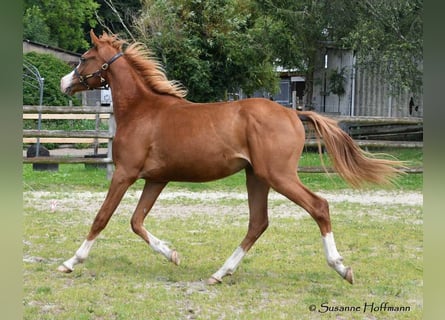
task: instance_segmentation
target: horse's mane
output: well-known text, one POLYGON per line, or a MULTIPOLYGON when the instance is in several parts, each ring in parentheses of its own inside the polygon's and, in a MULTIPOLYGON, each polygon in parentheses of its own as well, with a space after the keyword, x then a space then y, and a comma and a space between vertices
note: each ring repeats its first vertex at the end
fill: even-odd
POLYGON ((128 45, 124 51, 124 56, 129 64, 133 66, 135 70, 141 77, 147 86, 151 89, 162 94, 168 94, 182 98, 184 98, 187 94, 187 90, 177 81, 171 81, 167 79, 165 72, 162 66, 155 58, 152 52, 141 42, 135 42, 130 44, 124 40, 120 39, 115 35, 109 35, 105 32, 100 38, 101 41, 107 42, 115 48, 122 51, 123 45, 128 45))

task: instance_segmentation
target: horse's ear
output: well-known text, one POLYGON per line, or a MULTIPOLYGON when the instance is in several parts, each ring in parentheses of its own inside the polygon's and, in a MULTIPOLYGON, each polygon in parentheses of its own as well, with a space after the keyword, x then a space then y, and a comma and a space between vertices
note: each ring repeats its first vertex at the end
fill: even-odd
POLYGON ((90 30, 90 34, 91 40, 93 45, 96 45, 99 41, 99 39, 95 34, 93 30, 93 29, 90 30))

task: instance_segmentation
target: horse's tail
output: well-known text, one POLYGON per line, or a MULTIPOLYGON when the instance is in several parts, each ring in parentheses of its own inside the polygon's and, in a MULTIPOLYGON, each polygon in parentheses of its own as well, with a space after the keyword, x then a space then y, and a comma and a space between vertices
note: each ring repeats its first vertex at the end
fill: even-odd
MULTIPOLYGON (((374 158, 370 153, 366 152, 359 147, 348 134, 339 127, 337 121, 320 115, 314 112, 308 111, 297 111, 301 120, 309 120, 313 125, 319 140, 322 138, 328 153, 338 174, 354 187, 358 187, 366 183, 383 184, 387 184, 393 182, 394 178, 404 172, 401 170, 404 166, 402 161, 374 158)), ((321 154, 321 148, 319 150, 321 154)))

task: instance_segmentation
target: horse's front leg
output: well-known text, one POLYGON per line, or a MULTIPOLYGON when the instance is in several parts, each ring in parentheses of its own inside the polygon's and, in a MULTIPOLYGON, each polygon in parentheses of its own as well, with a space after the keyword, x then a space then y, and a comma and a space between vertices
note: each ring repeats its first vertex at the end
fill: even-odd
POLYGON ((170 249, 165 242, 157 238, 147 230, 143 225, 143 223, 147 215, 153 206, 160 193, 166 185, 166 183, 155 183, 146 181, 143 191, 131 220, 131 226, 133 231, 148 243, 153 250, 162 254, 170 261, 179 266, 180 261, 178 253, 174 250, 170 249))
POLYGON ((74 271, 74 265, 84 262, 88 256, 92 246, 96 238, 99 234, 106 226, 129 186, 136 180, 136 179, 124 177, 117 170, 114 174, 106 197, 94 220, 89 233, 86 239, 76 252, 74 256, 64 262, 58 268, 59 271, 67 273, 74 271))

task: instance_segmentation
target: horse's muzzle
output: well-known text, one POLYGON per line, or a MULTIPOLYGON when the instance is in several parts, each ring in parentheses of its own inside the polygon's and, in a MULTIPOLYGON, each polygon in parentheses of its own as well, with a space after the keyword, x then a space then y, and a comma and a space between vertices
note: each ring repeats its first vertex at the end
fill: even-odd
POLYGON ((70 95, 72 95, 73 94, 72 87, 73 72, 71 72, 63 77, 60 82, 60 90, 64 93, 70 95))

